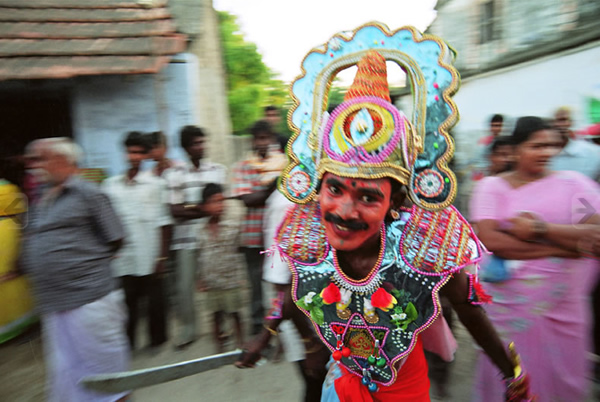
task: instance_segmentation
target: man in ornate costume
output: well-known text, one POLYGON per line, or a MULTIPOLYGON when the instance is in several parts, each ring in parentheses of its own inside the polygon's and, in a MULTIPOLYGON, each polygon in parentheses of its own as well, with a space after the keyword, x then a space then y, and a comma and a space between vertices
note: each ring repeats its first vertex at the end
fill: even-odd
MULTIPOLYGON (((291 85, 295 104, 290 114, 290 124, 295 133, 288 145, 289 162, 280 179, 279 190, 295 203, 281 224, 275 240, 277 250, 287 261, 292 273, 291 299, 284 300, 281 318, 293 318, 305 340, 307 364, 318 375, 318 365, 329 351, 332 356, 321 401, 429 401, 429 383, 423 348, 430 349, 451 360, 456 344, 440 314, 439 295, 448 297, 463 324, 498 367, 507 387, 507 400, 529 400, 528 380, 512 347, 509 354, 478 304, 488 301, 477 284, 476 267, 482 252, 479 241, 466 221, 451 204, 456 194, 456 178, 447 165, 453 153, 453 143, 447 131, 457 122, 458 112, 451 98, 458 86, 458 74, 451 65, 454 55, 443 41, 431 35, 422 35, 412 28, 390 31, 386 26, 370 23, 350 32, 336 35, 326 44, 309 52, 302 64, 303 74, 291 85), (406 73, 413 90, 414 112, 410 120, 390 102, 385 60, 397 63, 406 73), (356 64, 358 68, 356 77, 344 100, 330 115, 326 112, 328 90, 337 72, 356 64), (328 349, 321 348, 298 317, 298 310, 311 319, 317 337, 328 349), (409 210, 400 210, 405 192, 414 206, 409 210)), ((265 322, 265 330, 250 347, 237 366, 251 366, 268 337, 275 334, 280 320, 271 315, 265 322)))

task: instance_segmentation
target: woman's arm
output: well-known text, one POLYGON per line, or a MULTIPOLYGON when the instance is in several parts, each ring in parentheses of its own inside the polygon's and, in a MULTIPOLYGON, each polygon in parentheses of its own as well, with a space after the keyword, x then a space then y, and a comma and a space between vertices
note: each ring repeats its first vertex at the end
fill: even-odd
POLYGON ((544 240, 554 245, 564 249, 579 252, 593 253, 594 244, 599 242, 600 236, 600 215, 594 215, 584 222, 576 224, 556 224, 544 222, 529 214, 522 214, 517 217, 510 219, 511 226, 508 230, 509 233, 524 241, 544 240))
POLYGON ((501 215, 501 211, 505 208, 506 190, 506 181, 497 177, 489 177, 480 181, 475 188, 470 202, 471 218, 476 224, 478 237, 489 251, 502 258, 524 260, 555 256, 559 251, 558 249, 547 245, 535 245, 521 240, 501 230, 498 219, 501 215))
POLYGON ((478 236, 488 250, 492 252, 499 257, 507 259, 518 260, 523 260, 550 257, 575 258, 579 257, 578 253, 552 245, 538 243, 534 243, 522 240, 506 232, 500 230, 499 221, 488 219, 477 222, 478 236))

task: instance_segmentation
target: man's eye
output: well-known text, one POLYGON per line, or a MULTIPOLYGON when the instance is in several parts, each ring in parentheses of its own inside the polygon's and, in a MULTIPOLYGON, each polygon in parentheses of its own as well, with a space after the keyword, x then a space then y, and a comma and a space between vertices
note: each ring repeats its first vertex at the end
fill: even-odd
POLYGON ((376 199, 375 198, 368 195, 364 195, 361 197, 361 201, 364 203, 371 203, 376 201, 376 199))
POLYGON ((329 190, 330 193, 336 195, 341 193, 339 192, 341 192, 339 188, 335 186, 331 186, 330 185, 329 190))

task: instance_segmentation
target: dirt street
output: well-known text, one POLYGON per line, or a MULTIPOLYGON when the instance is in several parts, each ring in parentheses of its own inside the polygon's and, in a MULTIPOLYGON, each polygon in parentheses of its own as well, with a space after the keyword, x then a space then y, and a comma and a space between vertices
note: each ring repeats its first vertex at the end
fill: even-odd
MULTIPOLYGON (((278 363, 268 362, 259 368, 242 370, 229 366, 179 380, 142 389, 135 392, 132 401, 136 402, 193 401, 300 401, 302 397, 302 384, 295 364, 283 361, 278 363)), ((0 347, 0 402, 36 402, 44 400, 44 361, 40 334, 33 332, 0 347)), ((143 352, 135 352, 132 365, 136 369, 188 360, 215 353, 210 333, 209 317, 203 313, 200 339, 184 351, 175 351, 170 343, 155 353, 143 352)), ((453 364, 450 382, 450 397, 444 400, 462 402, 470 401, 470 392, 474 367, 475 353, 470 337, 462 327, 458 327, 456 333, 459 344, 456 360, 453 364)), ((432 401, 442 401, 434 397, 432 401)))

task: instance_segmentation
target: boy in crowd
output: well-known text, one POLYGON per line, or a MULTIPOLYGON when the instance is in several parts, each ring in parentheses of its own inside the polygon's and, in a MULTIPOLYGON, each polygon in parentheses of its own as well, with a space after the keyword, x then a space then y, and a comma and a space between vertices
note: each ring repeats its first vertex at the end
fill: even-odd
POLYGON ((514 161, 513 148, 510 137, 506 136, 502 136, 494 139, 491 144, 488 157, 490 164, 488 170, 488 175, 497 175, 504 172, 512 170, 512 166, 514 161))
POLYGON ((222 326, 224 316, 229 315, 233 321, 237 347, 241 347, 243 340, 240 315, 239 311, 242 304, 241 289, 244 279, 243 261, 238 249, 239 232, 238 225, 233 222, 223 220, 225 209, 225 200, 222 186, 215 183, 208 183, 202 193, 202 201, 203 209, 209 218, 199 226, 198 237, 198 242, 200 250, 199 272, 197 286, 200 291, 206 291, 206 307, 213 314, 214 320, 213 332, 218 352, 223 352, 225 338, 222 326))

